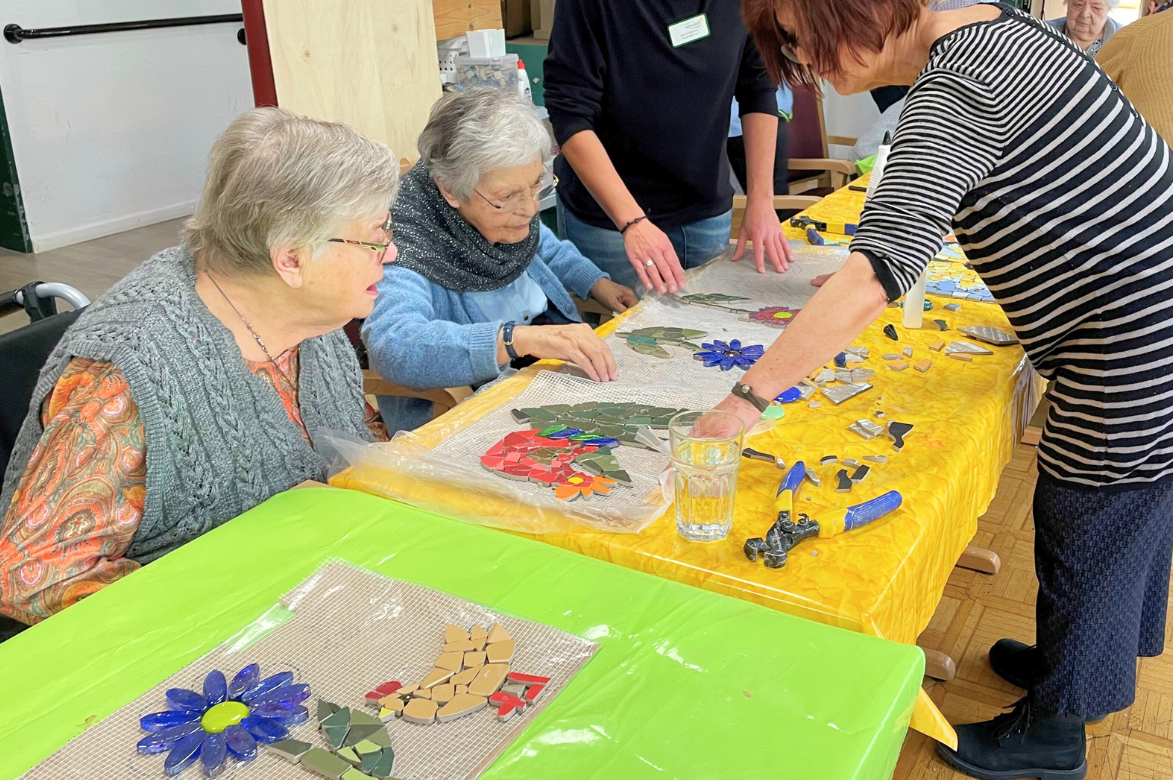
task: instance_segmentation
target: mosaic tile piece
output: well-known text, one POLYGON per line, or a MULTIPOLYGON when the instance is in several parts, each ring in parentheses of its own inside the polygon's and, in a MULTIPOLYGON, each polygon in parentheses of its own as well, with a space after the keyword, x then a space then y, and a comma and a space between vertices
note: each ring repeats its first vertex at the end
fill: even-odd
POLYGON ((733 368, 748 369, 764 354, 765 347, 761 345, 743 345, 740 340, 734 339, 727 342, 720 340, 702 344, 702 351, 694 353, 693 358, 704 363, 706 368, 717 367, 724 371, 728 371, 733 368))

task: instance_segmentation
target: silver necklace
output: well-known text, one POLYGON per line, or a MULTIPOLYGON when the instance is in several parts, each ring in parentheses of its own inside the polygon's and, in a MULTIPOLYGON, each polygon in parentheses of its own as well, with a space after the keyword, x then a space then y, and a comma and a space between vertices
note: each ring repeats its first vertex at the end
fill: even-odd
POLYGON ((269 351, 261 338, 250 323, 235 305, 212 276, 208 274, 210 280, 228 304, 241 320, 258 345, 265 354, 268 360, 287 382, 292 386, 292 381, 288 375, 283 371, 269 351))

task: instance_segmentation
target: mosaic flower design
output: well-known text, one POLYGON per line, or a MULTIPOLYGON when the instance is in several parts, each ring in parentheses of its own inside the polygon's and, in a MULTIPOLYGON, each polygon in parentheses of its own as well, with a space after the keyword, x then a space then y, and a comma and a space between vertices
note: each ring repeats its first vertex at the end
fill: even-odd
POLYGON ((527 431, 511 433, 492 447, 480 460, 485 468, 505 478, 531 482, 552 487, 557 498, 565 500, 607 495, 617 483, 630 484, 630 477, 611 455, 612 447, 618 444, 616 440, 593 437, 583 440, 572 438, 584 435, 575 429, 555 426, 541 431, 527 431))
POLYGON ((783 306, 775 306, 771 307, 765 307, 749 314, 749 320, 769 325, 783 327, 789 325, 799 313, 802 309, 795 309, 783 306))
POLYGON ((311 694, 308 684, 293 684, 293 672, 281 672, 262 679, 259 665, 254 663, 242 668, 229 683, 219 669, 208 673, 203 682, 203 694, 182 687, 167 690, 165 696, 167 709, 143 716, 140 720, 140 727, 149 734, 137 743, 138 752, 145 755, 168 753, 164 763, 164 775, 175 776, 199 760, 205 777, 214 778, 224 773, 229 758, 243 762, 256 758, 259 744, 269 744, 289 738, 288 727, 308 721, 308 712, 302 704, 311 694))
POLYGON ((694 359, 701 360, 707 368, 717 366, 723 371, 728 371, 735 366, 742 369, 748 369, 764 354, 765 348, 760 345, 743 345, 740 341, 735 339, 727 343, 720 340, 715 340, 711 343, 702 343, 703 350, 694 354, 694 359))

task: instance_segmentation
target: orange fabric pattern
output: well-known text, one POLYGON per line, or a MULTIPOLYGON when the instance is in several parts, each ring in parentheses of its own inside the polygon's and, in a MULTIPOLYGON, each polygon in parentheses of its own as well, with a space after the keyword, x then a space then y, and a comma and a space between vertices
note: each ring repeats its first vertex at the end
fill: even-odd
MULTIPOLYGON (((125 557, 142 518, 146 479, 146 451, 144 430, 127 382, 119 370, 107 362, 74 358, 68 365, 41 409, 44 432, 21 478, 0 528, 0 613, 29 624, 39 622, 139 568, 139 564, 125 557)), ((291 422, 308 438, 298 403, 298 356, 296 348, 280 355, 274 363, 247 363, 251 370, 275 388, 291 422)), ((376 411, 368 403, 365 420, 377 439, 387 440, 387 431, 376 411)))

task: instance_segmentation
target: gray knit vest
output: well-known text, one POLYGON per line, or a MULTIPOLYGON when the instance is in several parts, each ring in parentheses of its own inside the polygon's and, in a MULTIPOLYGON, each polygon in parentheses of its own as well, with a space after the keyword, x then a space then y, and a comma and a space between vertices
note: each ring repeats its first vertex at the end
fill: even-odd
MULTIPOLYGON (((145 431, 147 476, 144 515, 126 556, 140 562, 149 562, 307 479, 325 480, 328 465, 290 420, 274 387, 250 371, 230 331, 210 313, 196 293, 193 259, 183 247, 164 250, 145 262, 93 303, 66 332, 42 369, 30 408, 14 447, 0 494, 0 519, 5 515, 15 489, 42 434, 41 406, 70 360, 75 356, 109 362, 119 369, 127 381, 145 431)), ((332 428, 370 442, 372 437, 365 424, 361 372, 353 349, 342 330, 300 343, 299 404, 310 440, 316 442, 319 432, 332 428)))

